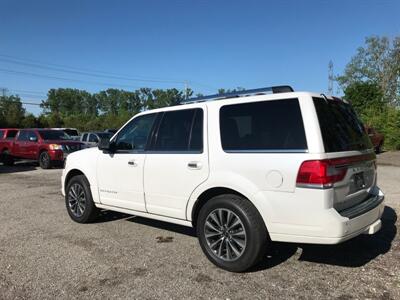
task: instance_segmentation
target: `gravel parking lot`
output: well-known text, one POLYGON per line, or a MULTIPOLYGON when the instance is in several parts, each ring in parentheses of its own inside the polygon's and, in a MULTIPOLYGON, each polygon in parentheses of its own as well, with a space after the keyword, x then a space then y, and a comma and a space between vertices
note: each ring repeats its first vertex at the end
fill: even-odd
POLYGON ((121 214, 105 212, 97 223, 86 225, 75 224, 67 215, 63 198, 60 193, 60 169, 40 170, 33 164, 23 163, 11 168, 0 165, 0 299, 30 298, 39 299, 70 298, 139 298, 143 299, 166 298, 220 298, 224 299, 251 298, 322 298, 358 299, 363 298, 400 299, 400 240, 398 231, 400 208, 400 154, 389 153, 379 156, 379 183, 386 195, 386 207, 384 212, 382 230, 373 236, 361 236, 340 245, 324 246, 275 243, 261 266, 249 272, 242 274, 229 273, 213 266, 202 253, 193 230, 188 228, 121 214))

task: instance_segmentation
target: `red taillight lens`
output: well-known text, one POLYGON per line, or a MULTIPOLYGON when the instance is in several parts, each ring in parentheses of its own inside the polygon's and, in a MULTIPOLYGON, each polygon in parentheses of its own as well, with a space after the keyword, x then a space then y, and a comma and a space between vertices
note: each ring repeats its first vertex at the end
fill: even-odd
POLYGON ((314 187, 326 188, 331 187, 334 183, 342 180, 346 174, 348 168, 343 166, 339 168, 336 163, 332 160, 311 160, 309 161, 304 161, 301 165, 297 177, 296 183, 298 187, 303 187, 307 186, 314 187))

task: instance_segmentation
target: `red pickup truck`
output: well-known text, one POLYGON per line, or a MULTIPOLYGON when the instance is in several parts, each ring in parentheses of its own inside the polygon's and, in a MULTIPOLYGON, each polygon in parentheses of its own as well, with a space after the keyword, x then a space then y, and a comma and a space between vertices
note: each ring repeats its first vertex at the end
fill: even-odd
POLYGON ((22 129, 18 130, 14 137, 10 137, 16 129, 0 129, 0 152, 3 163, 7 165, 12 165, 16 159, 26 159, 38 161, 41 168, 46 169, 51 168, 56 163, 61 164, 69 153, 82 149, 83 144, 82 143, 71 140, 70 137, 60 130, 44 129, 22 129))

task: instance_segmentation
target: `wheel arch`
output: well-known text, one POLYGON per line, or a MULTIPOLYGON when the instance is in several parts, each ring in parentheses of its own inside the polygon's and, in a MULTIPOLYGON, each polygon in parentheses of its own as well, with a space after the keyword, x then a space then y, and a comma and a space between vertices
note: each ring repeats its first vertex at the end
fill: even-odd
POLYGON ((70 169, 65 177, 64 184, 64 193, 65 191, 67 186, 70 180, 75 176, 82 175, 86 177, 87 178, 83 172, 81 170, 77 169, 70 169))
MULTIPOLYGON (((197 198, 192 207, 190 215, 191 217, 191 221, 194 228, 196 228, 197 218, 201 209, 208 201, 217 196, 227 194, 232 194, 240 196, 248 200, 254 205, 254 204, 245 193, 241 192, 236 189, 224 186, 214 186, 216 187, 211 187, 203 191, 197 198)), ((257 206, 256 209, 258 210, 257 206)))

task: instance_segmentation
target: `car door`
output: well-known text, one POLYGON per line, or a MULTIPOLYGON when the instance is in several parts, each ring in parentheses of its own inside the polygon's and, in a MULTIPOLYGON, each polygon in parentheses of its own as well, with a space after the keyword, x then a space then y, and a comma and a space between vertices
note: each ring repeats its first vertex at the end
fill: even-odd
POLYGON ((35 160, 39 158, 37 157, 39 152, 38 150, 39 144, 38 140, 39 140, 37 135, 34 131, 30 130, 28 131, 27 132, 27 140, 25 146, 24 144, 25 150, 25 157, 29 159, 33 159, 35 160))
POLYGON ((205 124, 206 114, 205 106, 193 109, 182 109, 167 111, 163 113, 160 119, 157 130, 153 137, 148 149, 146 158, 144 174, 144 186, 147 212, 151 213, 181 219, 186 219, 186 205, 191 194, 195 188, 207 179, 209 171, 208 160, 208 155, 206 143, 206 128, 205 124))
POLYGON ((143 179, 143 173, 146 154, 145 153, 146 144, 156 118, 156 114, 146 114, 134 118, 121 129, 111 142, 114 148, 113 153, 103 153, 99 155, 97 163, 97 174, 99 194, 100 200, 102 204, 138 211, 146 211, 144 198, 143 179))
POLYGON ((24 130, 19 131, 19 132, 15 142, 14 142, 12 154, 14 156, 22 158, 26 158, 27 154, 27 147, 26 147, 28 139, 28 132, 25 130, 24 130))

